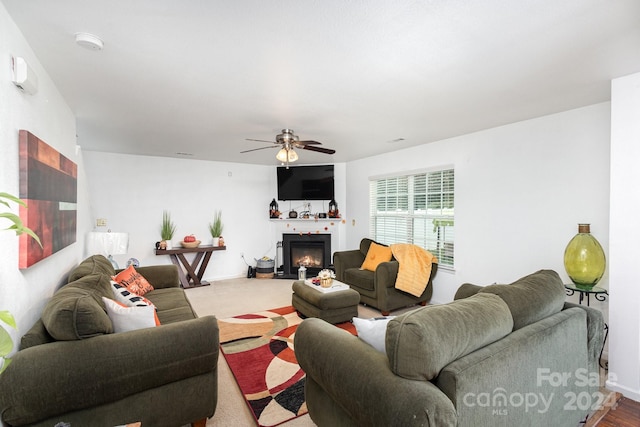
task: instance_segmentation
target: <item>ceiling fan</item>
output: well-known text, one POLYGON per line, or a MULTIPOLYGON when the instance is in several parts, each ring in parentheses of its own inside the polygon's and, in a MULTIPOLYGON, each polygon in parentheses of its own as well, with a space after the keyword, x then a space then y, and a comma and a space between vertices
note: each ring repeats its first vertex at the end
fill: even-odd
POLYGON ((294 149, 298 148, 328 154, 334 154, 336 150, 318 147, 322 143, 311 140, 300 141, 298 136, 294 134, 293 129, 282 129, 282 133, 277 135, 275 141, 271 141, 247 138, 246 140, 250 141, 265 142, 275 144, 272 146, 263 147, 242 151, 240 153, 245 153, 270 148, 276 148, 280 147, 280 149, 276 156, 277 159, 288 166, 289 163, 298 160, 298 156, 294 149))

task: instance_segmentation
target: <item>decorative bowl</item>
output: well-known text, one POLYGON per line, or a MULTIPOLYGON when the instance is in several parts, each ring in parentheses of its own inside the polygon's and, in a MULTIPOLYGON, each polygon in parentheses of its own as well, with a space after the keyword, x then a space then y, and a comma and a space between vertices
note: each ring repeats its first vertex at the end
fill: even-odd
POLYGON ((320 278, 320 281, 321 287, 325 288, 329 288, 332 286, 333 278, 329 277, 327 278, 320 278))
POLYGON ((200 240, 197 240, 193 242, 187 242, 181 241, 180 243, 182 247, 187 248, 195 248, 199 246, 201 242, 200 240))

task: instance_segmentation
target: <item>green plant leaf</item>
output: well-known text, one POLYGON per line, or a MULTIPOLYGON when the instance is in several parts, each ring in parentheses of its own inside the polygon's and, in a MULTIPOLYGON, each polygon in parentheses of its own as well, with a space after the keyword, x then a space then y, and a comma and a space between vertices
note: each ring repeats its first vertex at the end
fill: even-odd
POLYGON ((6 201, 1 199, 6 199, 10 201, 12 201, 26 207, 26 203, 17 197, 5 192, 0 192, 0 202, 8 207, 9 207, 9 205, 6 201))
POLYGON ((165 210, 163 213, 163 219, 160 231, 161 236, 162 240, 171 240, 176 230, 176 226, 171 219, 171 215, 170 212, 165 210))
POLYGON ((0 213, 0 218, 5 218, 13 222, 13 225, 12 225, 4 230, 15 230, 17 235, 21 233, 21 230, 25 229, 24 228, 24 226, 20 217, 12 213, 6 212, 2 212, 4 213, 0 213))
POLYGON ((13 328, 17 328, 16 321, 15 323, 15 319, 13 316, 9 311, 3 310, 4 311, 0 311, 0 320, 8 325, 13 328))
POLYGON ((9 333, 5 329, 0 327, 0 357, 4 357, 8 355, 13 349, 13 342, 11 337, 9 333))
POLYGON ((6 218, 14 224, 3 230, 14 230, 18 236, 23 233, 27 234, 36 240, 38 244, 42 247, 42 244, 38 236, 29 228, 24 226, 22 221, 19 216, 9 212, 0 212, 0 218, 6 218))
POLYGON ((23 232, 32 237, 40 246, 41 247, 43 247, 41 242, 38 236, 30 229, 26 227, 24 227, 22 231, 23 232))
POLYGON ((3 363, 1 367, 0 368, 0 374, 8 367, 11 362, 11 359, 2 357, 3 363))

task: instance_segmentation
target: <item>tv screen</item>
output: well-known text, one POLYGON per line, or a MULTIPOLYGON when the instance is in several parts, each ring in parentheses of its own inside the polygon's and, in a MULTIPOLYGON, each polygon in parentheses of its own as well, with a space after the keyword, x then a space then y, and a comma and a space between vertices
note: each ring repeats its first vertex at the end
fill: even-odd
POLYGON ((313 165, 313 166, 283 167, 277 167, 278 200, 282 201, 289 200, 330 200, 334 199, 334 165, 313 165))

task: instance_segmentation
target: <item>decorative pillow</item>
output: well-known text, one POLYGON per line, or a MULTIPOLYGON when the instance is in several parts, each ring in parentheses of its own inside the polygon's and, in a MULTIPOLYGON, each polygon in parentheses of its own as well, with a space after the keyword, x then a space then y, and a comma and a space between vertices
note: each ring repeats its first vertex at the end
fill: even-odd
POLYGON ((124 286, 131 292, 141 296, 154 289, 152 285, 139 273, 135 269, 132 264, 130 266, 115 276, 112 277, 113 280, 124 286))
POLYGON ((444 367, 461 357, 501 339, 512 332, 513 320, 508 306, 499 296, 486 293, 479 293, 473 296, 446 304, 427 306, 396 317, 388 323, 386 335, 386 350, 391 370, 397 375, 412 380, 431 380, 437 376, 444 367))
POLYGON ((101 297, 111 294, 108 276, 101 274, 90 274, 64 286, 56 292, 47 303, 43 311, 41 318, 48 333, 56 340, 77 340, 113 332, 113 326, 102 305, 101 297))
POLYGON ((365 319, 354 317, 352 321, 355 327, 359 338, 379 351, 386 354, 385 345, 385 339, 388 322, 396 316, 387 316, 389 317, 384 317, 365 319))
POLYGON ((157 310, 154 304, 148 299, 144 297, 131 292, 125 287, 121 285, 114 281, 110 281, 115 299, 118 302, 128 307, 141 307, 150 306, 154 308, 154 315, 156 326, 160 325, 159 319, 157 315, 157 310))
POLYGON ((375 271, 378 265, 383 262, 387 262, 392 259, 392 255, 391 248, 386 246, 380 245, 372 242, 370 246, 364 261, 361 267, 361 269, 372 271, 375 271))
POLYGON ((116 301, 103 297, 103 300, 107 309, 107 313, 113 324, 114 333, 124 332, 156 326, 154 318, 155 309, 151 306, 137 307, 128 307, 116 301))

